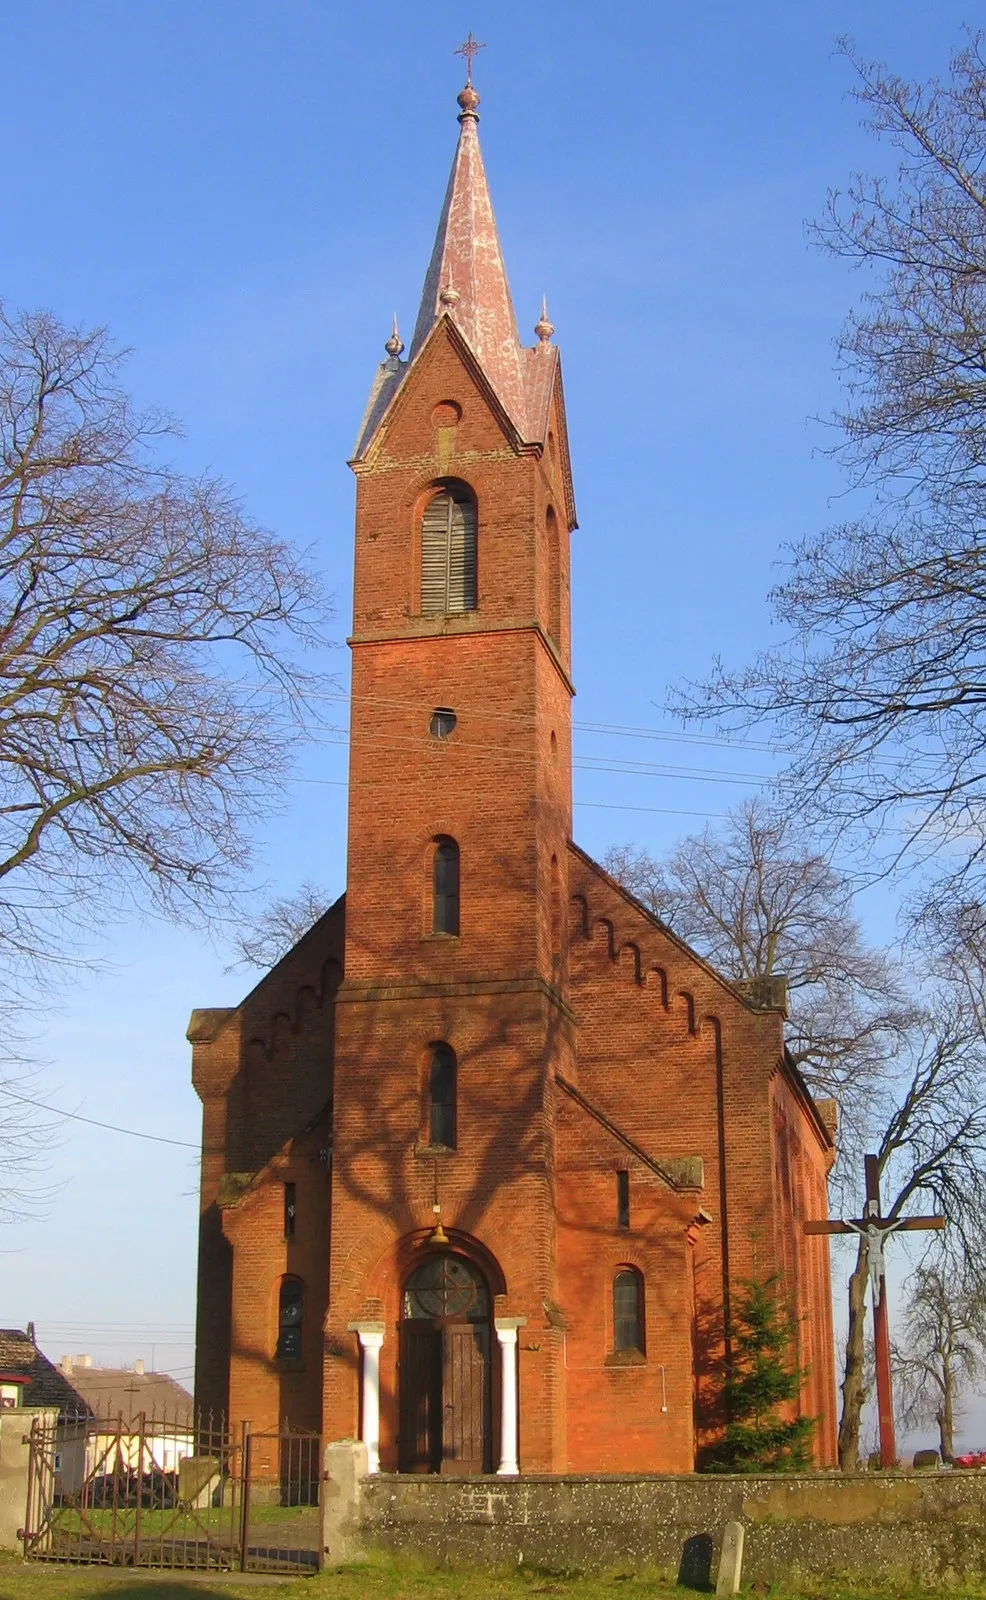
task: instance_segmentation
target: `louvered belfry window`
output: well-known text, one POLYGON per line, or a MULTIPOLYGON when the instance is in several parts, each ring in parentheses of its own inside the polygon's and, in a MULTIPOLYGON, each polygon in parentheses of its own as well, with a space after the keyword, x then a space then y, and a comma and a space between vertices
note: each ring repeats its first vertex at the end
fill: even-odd
POLYGON ((431 615, 471 611, 477 606, 476 516, 475 504, 466 490, 441 490, 428 504, 422 520, 421 585, 421 613, 431 615))

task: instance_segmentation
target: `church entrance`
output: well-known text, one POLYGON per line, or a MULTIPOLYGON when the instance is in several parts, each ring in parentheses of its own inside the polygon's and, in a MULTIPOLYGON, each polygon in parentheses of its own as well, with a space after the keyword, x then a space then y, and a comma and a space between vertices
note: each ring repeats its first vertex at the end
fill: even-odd
POLYGON ((399 1469, 405 1472, 437 1472, 466 1475, 491 1472, 490 1298, 488 1288, 476 1268, 461 1256, 444 1253, 431 1256, 411 1274, 403 1290, 400 1335, 399 1404, 400 1414, 399 1469))

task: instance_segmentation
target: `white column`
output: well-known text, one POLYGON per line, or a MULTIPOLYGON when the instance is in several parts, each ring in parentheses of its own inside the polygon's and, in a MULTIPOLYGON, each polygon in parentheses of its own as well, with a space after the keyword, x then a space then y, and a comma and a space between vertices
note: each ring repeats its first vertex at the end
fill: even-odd
POLYGON ((518 1327, 525 1325, 526 1318, 496 1318, 494 1324, 500 1348, 501 1368, 501 1459, 496 1471, 500 1475, 519 1475, 518 1450, 518 1414, 517 1359, 518 1327))
POLYGON ((362 1441, 366 1445, 368 1462, 367 1469, 370 1474, 379 1473, 380 1401, 379 1354, 384 1338, 385 1330, 384 1323, 351 1323, 348 1329, 358 1335, 362 1358, 362 1441))

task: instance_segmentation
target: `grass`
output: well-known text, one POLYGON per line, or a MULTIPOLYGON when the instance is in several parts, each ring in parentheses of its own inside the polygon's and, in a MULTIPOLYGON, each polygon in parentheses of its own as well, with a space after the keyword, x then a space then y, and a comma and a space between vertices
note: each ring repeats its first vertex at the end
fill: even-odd
MULTIPOLYGON (((208 1576, 199 1581, 186 1574, 137 1576, 100 1569, 26 1563, 0 1556, 0 1600, 211 1600, 256 1600, 265 1593, 275 1600, 413 1600, 553 1600, 686 1600, 697 1592, 645 1577, 564 1578, 530 1572, 504 1574, 432 1570, 418 1563, 381 1560, 286 1582, 260 1578, 250 1583, 235 1577, 223 1582, 208 1576)), ((775 1600, 930 1600, 930 1591, 904 1586, 878 1587, 823 1581, 793 1590, 761 1586, 745 1592, 775 1600)), ((985 1583, 975 1587, 949 1589, 950 1600, 986 1600, 985 1583)))
MULTIPOLYGON (((162 1510, 140 1508, 140 1528, 143 1539, 152 1540, 165 1535, 176 1538, 204 1537, 208 1534, 218 1538, 239 1528, 239 1507, 214 1508, 210 1507, 187 1513, 177 1508, 162 1510)), ((136 1508, 94 1508, 83 1513, 72 1507, 57 1508, 52 1517, 52 1527, 55 1534, 75 1538, 85 1535, 110 1537, 115 1525, 117 1537, 132 1536, 138 1523, 136 1508)), ((249 1522, 252 1543, 255 1531, 270 1527, 287 1536, 295 1529, 304 1530, 317 1529, 318 1508, 314 1506, 295 1506, 251 1506, 249 1522)))

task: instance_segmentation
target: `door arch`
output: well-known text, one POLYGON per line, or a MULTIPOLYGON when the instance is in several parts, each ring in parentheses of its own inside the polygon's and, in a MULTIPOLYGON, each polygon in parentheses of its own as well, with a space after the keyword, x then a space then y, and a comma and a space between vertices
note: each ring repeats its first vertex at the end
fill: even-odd
POLYGON ((475 1264, 451 1250, 428 1255, 406 1278, 401 1297, 399 1389, 399 1471, 467 1475, 491 1472, 491 1376, 490 1369, 491 1299, 487 1283, 475 1264))

